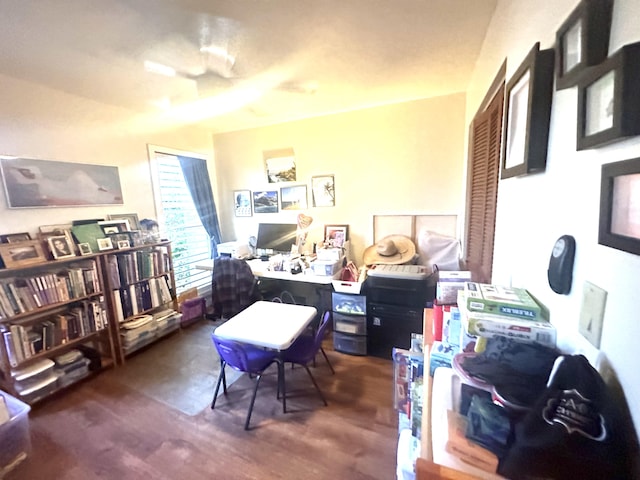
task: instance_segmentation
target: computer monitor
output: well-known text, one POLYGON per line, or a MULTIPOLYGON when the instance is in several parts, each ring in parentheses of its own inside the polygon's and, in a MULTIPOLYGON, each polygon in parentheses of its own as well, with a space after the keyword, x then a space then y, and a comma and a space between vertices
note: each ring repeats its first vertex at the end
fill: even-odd
POLYGON ((259 223, 256 241, 256 249, 271 250, 275 253, 290 253, 292 244, 296 244, 297 224, 286 224, 264 223, 259 223))

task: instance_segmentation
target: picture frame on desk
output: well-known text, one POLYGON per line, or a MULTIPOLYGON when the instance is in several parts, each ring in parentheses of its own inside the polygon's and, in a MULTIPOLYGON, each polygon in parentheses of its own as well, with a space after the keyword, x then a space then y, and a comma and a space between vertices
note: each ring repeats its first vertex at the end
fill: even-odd
POLYGON ((0 244, 0 256, 4 263, 6 268, 16 268, 41 263, 46 261, 45 254, 41 242, 37 240, 30 240, 17 243, 0 244))
POLYGON ((608 53, 613 4, 613 0, 582 0, 566 19, 556 33, 556 90, 567 88, 575 85, 586 67, 599 64, 607 58, 608 53))
POLYGON ((324 243, 332 247, 343 247, 345 242, 348 241, 349 225, 325 225, 324 229, 325 235, 324 239, 324 243))
POLYGON ((605 164, 601 168, 601 185, 598 239, 599 244, 634 254, 640 255, 640 218, 638 214, 640 194, 640 158, 605 164))
POLYGON ((507 84, 503 141, 501 179, 545 171, 551 109, 554 65, 554 49, 540 50, 540 43, 536 42, 507 84))
POLYGON ((581 78, 578 88, 577 149, 582 150, 604 145, 628 137, 640 135, 640 96, 636 92, 636 86, 640 81, 640 41, 623 47, 600 64, 587 69, 581 78))

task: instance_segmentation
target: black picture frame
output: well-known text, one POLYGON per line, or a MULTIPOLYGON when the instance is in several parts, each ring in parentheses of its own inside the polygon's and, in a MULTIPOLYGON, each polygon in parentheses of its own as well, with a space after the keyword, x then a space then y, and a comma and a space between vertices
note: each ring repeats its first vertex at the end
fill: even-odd
POLYGON ((581 74, 586 67, 599 64, 607 58, 608 53, 613 6, 613 0, 582 0, 567 18, 556 32, 556 63, 556 90, 568 88, 576 85, 581 74))
POLYGON ((554 49, 539 50, 540 43, 536 42, 509 81, 506 88, 501 167, 501 179, 545 171, 546 166, 547 148, 553 89, 554 49))
POLYGON ((601 186, 598 243, 613 248, 638 255, 640 255, 640 216, 636 211, 638 207, 633 205, 631 199, 640 196, 640 157, 622 161, 601 165, 601 186))
POLYGON ((578 87, 577 149, 582 150, 604 145, 622 139, 640 134, 640 98, 637 87, 640 81, 640 41, 622 47, 601 64, 588 68, 580 79, 578 87))

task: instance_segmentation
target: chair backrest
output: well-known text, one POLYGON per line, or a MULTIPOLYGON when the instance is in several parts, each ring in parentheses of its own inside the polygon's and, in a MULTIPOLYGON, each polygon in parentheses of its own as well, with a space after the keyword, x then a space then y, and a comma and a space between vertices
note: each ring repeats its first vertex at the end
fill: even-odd
POLYGON ((314 344, 315 344, 315 351, 319 350, 322 344, 324 338, 329 327, 330 320, 331 316, 331 312, 326 310, 316 332, 314 344))
POLYGON ((250 372, 250 367, 247 354, 241 344, 233 341, 221 338, 212 333, 211 335, 213 342, 220 357, 225 363, 231 367, 244 372, 250 372))
POLYGON ((212 296, 214 315, 217 317, 230 318, 232 317, 256 301, 262 299, 257 286, 257 282, 250 267, 246 261, 230 257, 217 257, 214 262, 214 266, 212 276, 212 296))

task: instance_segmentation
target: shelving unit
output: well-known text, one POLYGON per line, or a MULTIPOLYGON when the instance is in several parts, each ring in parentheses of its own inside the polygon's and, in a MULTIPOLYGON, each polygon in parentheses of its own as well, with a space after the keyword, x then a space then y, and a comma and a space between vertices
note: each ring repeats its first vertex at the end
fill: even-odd
POLYGON ((112 338, 108 308, 105 300, 102 264, 100 255, 89 255, 33 264, 19 268, 7 268, 0 270, 0 331, 2 338, 0 345, 0 387, 23 401, 31 404, 88 376, 92 373, 114 364, 116 357, 115 347, 112 338))
POLYGON ((367 320, 366 313, 367 303, 365 294, 333 292, 332 297, 333 324, 334 328, 333 337, 334 345, 334 349, 341 352, 356 355, 367 355, 367 320))
POLYGON ((180 328, 180 317, 175 289, 175 281, 170 241, 128 248, 107 253, 102 256, 109 310, 113 313, 113 339, 119 363, 124 363, 127 356, 180 328))

